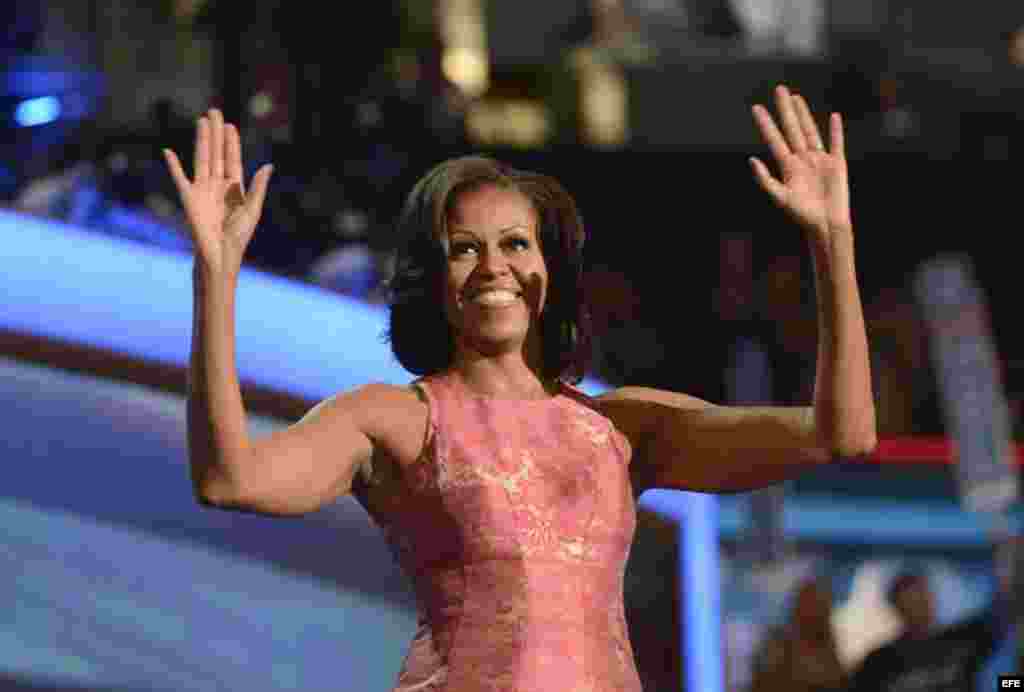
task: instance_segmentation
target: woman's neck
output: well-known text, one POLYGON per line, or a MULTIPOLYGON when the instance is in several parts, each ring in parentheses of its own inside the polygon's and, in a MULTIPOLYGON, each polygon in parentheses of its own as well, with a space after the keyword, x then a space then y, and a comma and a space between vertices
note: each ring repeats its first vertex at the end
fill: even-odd
POLYGON ((539 399, 551 397, 557 390, 557 383, 544 377, 540 369, 531 368, 522 358, 508 357, 487 357, 462 353, 462 357, 457 357, 453 365, 452 372, 468 390, 480 395, 499 398, 539 399))
POLYGON ((544 376, 542 357, 538 343, 533 343, 534 348, 524 347, 503 352, 487 353, 466 343, 457 343, 452 370, 469 390, 484 396, 525 399, 550 397, 558 391, 557 381, 544 376))

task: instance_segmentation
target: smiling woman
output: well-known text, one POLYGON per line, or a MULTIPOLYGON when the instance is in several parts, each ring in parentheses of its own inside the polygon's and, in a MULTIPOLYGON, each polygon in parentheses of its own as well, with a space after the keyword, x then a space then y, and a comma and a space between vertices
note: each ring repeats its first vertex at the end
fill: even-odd
POLYGON ((459 315, 458 291, 503 286, 523 294, 536 322, 535 336, 545 378, 578 382, 586 371, 591 344, 590 322, 582 285, 584 229, 574 201, 558 182, 547 176, 515 170, 485 157, 466 157, 443 162, 426 174, 409 195, 398 224, 399 246, 395 274, 390 283, 392 298, 389 338, 395 356, 408 371, 421 375, 442 372, 454 363, 458 330, 450 320, 459 315), (473 268, 484 261, 484 277, 466 283, 473 268), (447 286, 448 301, 440 300, 442 286, 447 286), (450 285, 453 280, 462 284, 461 289, 450 285))
POLYGON ((635 496, 652 487, 716 492, 743 491, 778 482, 831 458, 865 454, 876 444, 865 331, 856 279, 841 120, 832 116, 828 150, 805 101, 782 86, 775 92, 782 129, 765 107, 754 107, 753 116, 781 171, 779 179, 757 158, 750 161, 757 182, 794 220, 812 249, 819 302, 817 378, 812 405, 796 407, 723 407, 680 393, 627 386, 593 399, 577 389, 589 348, 589 322, 582 287, 583 227, 574 202, 557 181, 479 157, 457 158, 434 167, 413 189, 402 212, 390 322, 391 349, 403 366, 421 377, 405 387, 374 383, 328 397, 296 424, 256 440, 248 437, 234 359, 234 296, 243 252, 257 225, 271 170, 262 167, 245 191, 238 132, 215 110, 198 122, 195 179, 190 182, 173 152, 166 153, 189 219, 197 254, 194 272, 195 310, 188 413, 190 462, 196 495, 205 505, 277 515, 308 514, 341 495, 352 493, 383 531, 417 592, 421 620, 395 691, 570 690, 640 692, 640 683, 625 621, 622 577, 636 525, 635 496))

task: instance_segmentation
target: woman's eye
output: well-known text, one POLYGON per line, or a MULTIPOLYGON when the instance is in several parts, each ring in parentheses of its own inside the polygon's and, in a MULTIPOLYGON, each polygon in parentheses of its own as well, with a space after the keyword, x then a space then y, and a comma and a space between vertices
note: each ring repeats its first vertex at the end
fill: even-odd
POLYGON ((514 238, 509 242, 518 249, 528 249, 530 246, 530 242, 525 238, 514 238))
POLYGON ((470 251, 475 250, 475 248, 472 244, 468 243, 458 243, 451 246, 451 256, 459 256, 465 254, 470 251))

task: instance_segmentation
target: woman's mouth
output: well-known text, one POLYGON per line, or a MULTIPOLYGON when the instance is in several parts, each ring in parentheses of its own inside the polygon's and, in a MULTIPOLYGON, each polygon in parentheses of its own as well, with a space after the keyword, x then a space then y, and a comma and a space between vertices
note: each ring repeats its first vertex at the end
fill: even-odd
POLYGON ((476 294, 471 298, 470 302, 487 307, 504 307, 512 304, 519 299, 519 295, 513 291, 500 289, 482 291, 476 294))

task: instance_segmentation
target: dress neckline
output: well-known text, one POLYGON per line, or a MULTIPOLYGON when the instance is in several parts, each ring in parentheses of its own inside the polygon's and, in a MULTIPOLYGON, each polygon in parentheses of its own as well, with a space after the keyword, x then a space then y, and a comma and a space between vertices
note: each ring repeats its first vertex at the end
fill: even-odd
POLYGON ((445 380, 448 385, 458 390, 464 398, 498 404, 535 404, 539 405, 549 402, 554 402, 566 396, 567 392, 567 384, 559 378, 555 382, 555 392, 543 397, 529 398, 483 394, 470 389, 450 373, 439 375, 439 379, 445 380))

